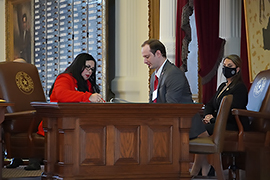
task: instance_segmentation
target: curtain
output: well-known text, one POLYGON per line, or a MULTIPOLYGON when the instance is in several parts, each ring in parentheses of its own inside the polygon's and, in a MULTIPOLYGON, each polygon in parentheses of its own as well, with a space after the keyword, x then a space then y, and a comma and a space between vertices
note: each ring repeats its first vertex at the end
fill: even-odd
POLYGON ((242 61, 242 74, 243 80, 248 89, 249 89, 251 85, 249 75, 249 70, 247 48, 246 32, 245 21, 244 4, 243 0, 242 1, 242 11, 241 34, 241 50, 240 54, 242 61))
POLYGON ((193 0, 177 0, 177 10, 176 29, 176 44, 175 65, 185 72, 187 71, 187 62, 188 50, 188 46, 191 40, 191 30, 189 20, 189 16, 191 16, 193 12, 193 0))
POLYGON ((199 65, 199 72, 198 72, 201 77, 202 87, 202 103, 207 103, 212 97, 216 91, 217 82, 217 75, 216 77, 218 67, 223 57, 224 51, 225 40, 220 38, 219 37, 219 0, 194 0, 194 8, 196 25, 197 29, 198 47, 199 51, 198 55, 200 64, 199 65))

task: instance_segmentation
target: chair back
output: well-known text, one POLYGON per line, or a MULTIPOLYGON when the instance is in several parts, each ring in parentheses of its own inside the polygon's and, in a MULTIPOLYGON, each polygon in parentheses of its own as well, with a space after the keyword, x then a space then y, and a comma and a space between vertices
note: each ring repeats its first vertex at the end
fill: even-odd
POLYGON ((233 99, 233 95, 226 95, 228 96, 224 96, 219 107, 218 113, 216 119, 213 135, 212 134, 213 142, 216 144, 218 153, 223 151, 223 149, 225 134, 226 126, 228 117, 231 110, 231 106, 233 99))
POLYGON ((257 111, 260 111, 262 107, 263 109, 266 107, 262 106, 262 105, 266 103, 266 98, 265 100, 266 95, 269 90, 270 78, 270 69, 268 70, 267 70, 259 72, 255 78, 249 91, 248 98, 247 110, 259 112, 257 111))
POLYGON ((41 83, 37 68, 32 64, 16 62, 2 62, 0 65, 0 90, 1 98, 5 99, 8 102, 12 102, 16 105, 7 107, 7 112, 10 113, 22 111, 33 110, 35 109, 29 103, 33 101, 37 101, 46 102, 46 100, 43 89, 41 83))
MULTIPOLYGON (((261 71, 255 78, 249 91, 248 100, 247 110, 249 110, 259 112, 269 112, 270 114, 270 68, 269 70, 261 71)), ((251 124, 252 130, 254 130, 258 131, 265 132, 270 130, 270 121, 265 120, 261 118, 262 119, 251 119, 251 124)))

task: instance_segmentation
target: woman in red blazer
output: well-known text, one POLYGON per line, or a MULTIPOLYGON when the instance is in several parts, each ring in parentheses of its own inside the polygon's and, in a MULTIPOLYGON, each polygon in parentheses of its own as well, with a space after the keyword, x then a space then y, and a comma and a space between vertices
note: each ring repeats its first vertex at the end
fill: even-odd
POLYGON ((68 68, 56 78, 55 82, 51 89, 49 94, 51 102, 103 102, 99 87, 96 83, 96 61, 90 54, 84 53, 79 54, 68 68))
MULTIPOLYGON (((69 102, 92 102, 96 103, 105 102, 102 98, 99 87, 96 83, 96 60, 89 54, 85 53, 81 53, 76 57, 72 63, 63 73, 59 74, 54 83, 49 93, 51 102, 56 102, 60 103, 69 102)), ((37 133, 44 136, 44 132, 42 126, 42 122, 41 122, 38 129, 37 133)))

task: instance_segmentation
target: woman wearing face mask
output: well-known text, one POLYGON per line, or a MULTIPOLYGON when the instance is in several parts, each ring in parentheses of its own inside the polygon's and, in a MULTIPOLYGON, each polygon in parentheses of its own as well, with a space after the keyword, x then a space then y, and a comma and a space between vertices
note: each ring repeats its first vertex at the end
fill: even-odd
MULTIPOLYGON (((213 134, 213 131, 215 120, 220 103, 223 97, 229 94, 233 94, 233 99, 232 108, 245 109, 248 101, 248 91, 245 85, 242 80, 241 71, 241 59, 236 55, 229 55, 224 59, 223 64, 223 74, 226 78, 227 82, 222 83, 219 87, 217 91, 210 101, 206 104, 204 112, 205 116, 203 120, 205 124, 206 129, 209 134, 209 135, 213 134)), ((226 129, 229 130, 238 130, 238 128, 235 120, 233 115, 231 114, 230 114, 227 123, 227 125, 226 129)), ((243 125, 245 130, 248 130, 249 126, 249 122, 243 119, 241 121, 243 125)))
MULTIPOLYGON (((233 96, 233 100, 232 104, 231 109, 235 108, 240 109, 245 109, 248 101, 248 91, 245 85, 242 80, 241 71, 241 59, 236 55, 230 55, 225 57, 223 61, 223 74, 226 78, 227 81, 221 84, 215 94, 209 102, 205 106, 204 113, 204 117, 202 121, 205 125, 198 125, 199 123, 197 121, 197 125, 200 126, 200 131, 196 131, 199 135, 196 137, 204 137, 212 135, 214 127, 215 122, 215 118, 217 114, 219 106, 223 97, 227 95, 232 94, 233 96)), ((207 155, 202 155, 196 154, 195 157, 193 166, 191 170, 191 176, 197 176, 201 168, 202 176, 210 176, 209 171, 212 171, 213 176, 213 169, 207 161, 207 155)), ((229 130, 239 130, 234 116, 230 113, 229 117, 228 117, 226 129, 229 130)), ((241 119, 243 125, 245 131, 249 129, 249 123, 248 119, 241 119)))

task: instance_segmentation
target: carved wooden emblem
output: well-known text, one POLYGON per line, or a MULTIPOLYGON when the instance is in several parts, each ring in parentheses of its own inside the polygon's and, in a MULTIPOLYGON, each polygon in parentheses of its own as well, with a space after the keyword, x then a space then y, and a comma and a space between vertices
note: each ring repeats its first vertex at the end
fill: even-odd
POLYGON ((26 73, 22 71, 21 71, 17 73, 15 78, 17 86, 23 93, 27 94, 31 94, 33 92, 34 88, 34 84, 32 78, 26 73))

